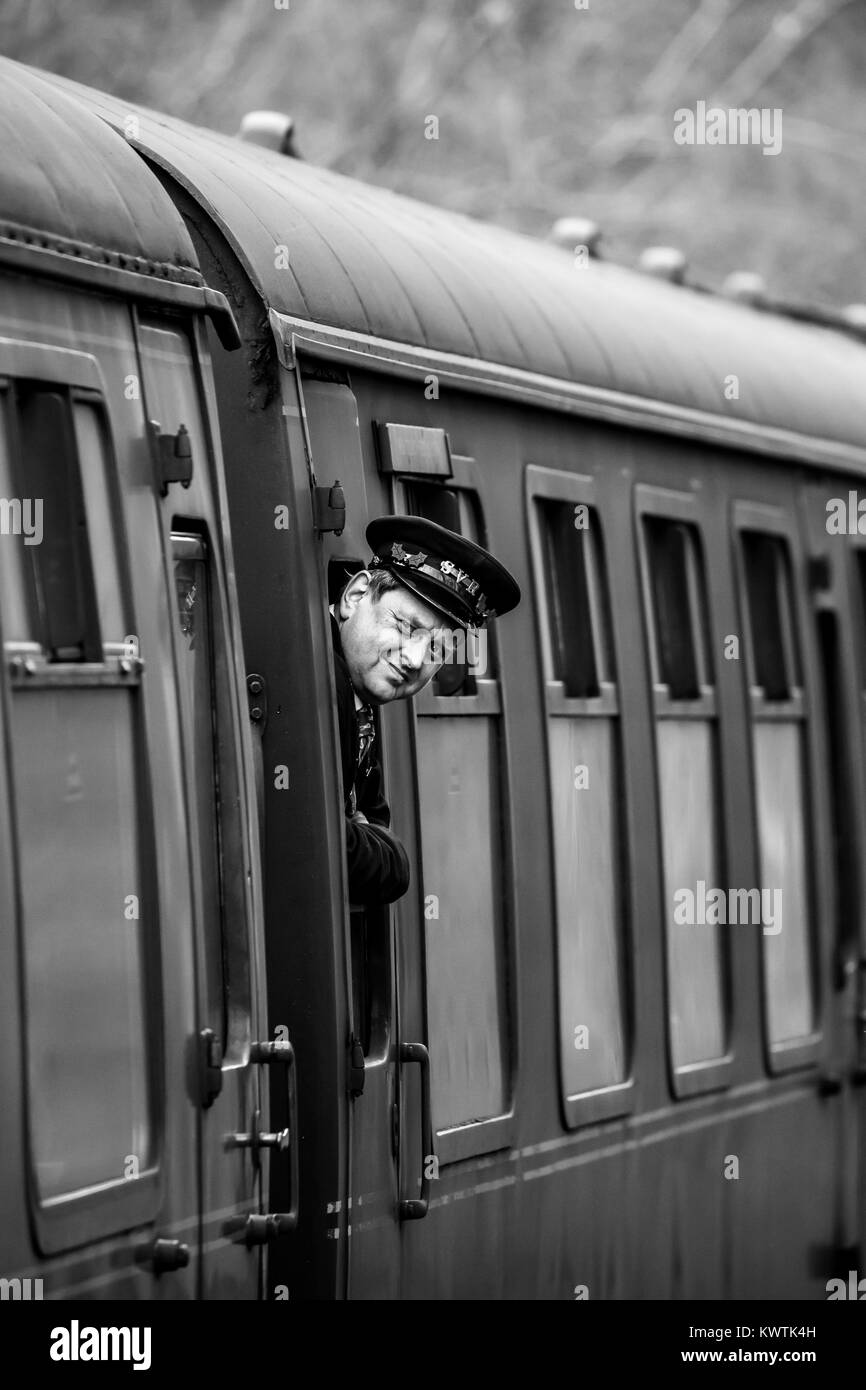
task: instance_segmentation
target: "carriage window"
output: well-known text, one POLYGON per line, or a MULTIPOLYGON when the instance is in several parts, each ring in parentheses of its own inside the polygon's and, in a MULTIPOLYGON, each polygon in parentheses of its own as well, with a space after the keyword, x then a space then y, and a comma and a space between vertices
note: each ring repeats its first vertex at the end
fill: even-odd
MULTIPOLYGON (((485 631, 454 653, 433 686, 417 698, 417 770, 425 901, 434 901, 434 915, 425 914, 428 1034, 431 1062, 433 1121, 438 1132, 500 1116, 507 1109, 509 1088, 506 983, 506 926, 503 881, 499 692, 493 673, 490 634, 485 631)), ((477 498, 464 491, 414 483, 406 486, 407 508, 484 544, 477 498)), ((478 1152, 486 1146, 481 1135, 478 1152)))
POLYGON ((3 630, 6 641, 23 642, 31 627, 28 611, 28 598, 25 579, 25 526, 29 532, 31 541, 35 543, 38 533, 36 524, 39 514, 34 509, 30 498, 25 505, 18 495, 11 469, 9 415, 10 405, 9 393, 4 391, 0 393, 0 494, 0 591, 3 597, 3 630))
MULTIPOLYGON (((131 627, 113 542, 102 535, 98 542, 104 567, 97 599, 93 559, 97 527, 116 535, 115 486, 102 407, 92 400, 79 418, 73 392, 22 383, 16 389, 10 450, 0 449, 0 489, 6 497, 37 496, 44 501, 42 544, 4 549, 1 607, 11 677, 11 739, 26 1002, 29 1123, 36 1199, 41 1203, 115 1183, 129 1194, 156 1159, 149 1039, 149 946, 154 930, 149 884, 147 820, 140 777, 139 676, 135 666, 124 671, 103 656, 99 627, 119 644, 131 627), (14 664, 22 650, 31 657, 26 673, 14 664)), ((122 1226, 126 1210, 117 1206, 113 1226, 122 1226)))
POLYGON ((26 497, 41 513, 41 539, 27 548, 35 603, 32 636, 37 638, 51 661, 92 661, 102 659, 93 573, 78 454, 68 392, 29 383, 20 385, 17 392, 17 417, 20 467, 16 470, 21 484, 20 499, 26 497))
POLYGON ((809 1037, 815 1026, 815 995, 812 929, 810 925, 810 888, 805 749, 805 710, 798 666, 790 559, 787 543, 782 536, 743 530, 741 538, 748 633, 748 667, 752 695, 751 706, 755 798, 761 883, 768 901, 777 905, 772 930, 762 930, 766 1026, 771 1047, 785 1049, 809 1037))
POLYGON ((619 726, 602 537, 596 508, 562 499, 536 498, 537 569, 544 625, 548 728, 548 770, 553 828, 557 934, 560 1068, 565 1105, 572 1121, 595 1118, 574 1104, 581 1097, 607 1089, 609 1112, 624 1099, 614 1091, 627 1080, 629 1065, 626 1007, 623 866, 620 825, 621 809, 619 726))
POLYGON ((752 683, 763 690, 767 700, 784 700, 790 698, 792 690, 799 685, 791 607, 787 552, 780 537, 744 531, 742 539, 746 584, 748 594, 751 637, 752 683))
POLYGON ((695 527, 661 518, 645 518, 651 587, 657 680, 668 686, 672 699, 694 699, 700 696, 700 688, 707 680, 705 640, 705 604, 695 527))
POLYGON ((102 633, 103 655, 117 654, 126 635, 122 612, 122 595, 115 579, 119 571, 116 547, 117 529, 111 518, 111 490, 106 487, 104 461, 107 455, 106 424, 100 408, 92 401, 76 400, 73 404, 73 419, 81 467, 84 498, 89 522, 89 532, 97 607, 102 633))
POLYGON ((662 845, 670 1049, 679 1094, 714 1082, 709 1068, 724 1061, 726 1051, 725 960, 722 919, 717 911, 704 909, 710 889, 724 889, 719 820, 720 793, 717 760, 715 698, 709 660, 709 625, 701 543, 696 526, 661 514, 643 517, 645 598, 654 684, 656 743, 662 845))
POLYGON ((562 682, 567 696, 590 697, 598 695, 605 654, 599 649, 605 641, 605 633, 600 631, 602 615, 598 610, 600 587, 596 513, 585 505, 546 500, 537 502, 542 514, 546 573, 548 577, 548 613, 554 679, 562 682))

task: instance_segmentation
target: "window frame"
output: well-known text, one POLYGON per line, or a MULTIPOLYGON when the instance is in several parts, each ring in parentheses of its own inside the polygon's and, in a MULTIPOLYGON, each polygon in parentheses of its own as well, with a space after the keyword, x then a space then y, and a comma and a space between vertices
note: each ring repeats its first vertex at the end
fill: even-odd
POLYGON ((654 797, 658 830, 656 850, 662 897, 661 923, 664 949, 665 1029, 669 1079, 674 1099, 681 1100, 732 1086, 735 1056, 733 1048, 733 965, 731 949, 724 929, 720 936, 719 958, 724 1052, 719 1057, 676 1066, 673 1059, 670 1000, 671 982, 668 942, 668 913, 657 730, 660 719, 694 719, 709 725, 713 731, 712 748, 715 761, 715 849, 720 880, 727 885, 728 870, 725 788, 720 752, 720 703, 717 688, 718 677, 707 658, 713 651, 714 618, 706 577, 706 544, 699 497, 694 493, 648 484, 636 484, 634 491, 635 522, 649 675, 649 692, 653 730, 654 797), (698 551, 689 573, 689 606, 700 694, 692 698, 673 698, 659 668, 659 636, 656 624, 651 556, 645 522, 646 518, 683 524, 693 529, 698 551), (701 632, 694 604, 704 602, 708 633, 701 632))
MULTIPOLYGON (((232 886, 225 868, 225 848, 243 828, 244 771, 239 733, 242 727, 233 684, 232 636, 218 548, 206 519, 185 511, 172 510, 166 539, 173 587, 176 582, 176 562, 189 561, 203 564, 207 584, 208 676, 211 721, 210 754, 215 817, 214 866, 219 905, 219 923, 209 925, 195 896, 203 930, 200 1005, 209 1016, 216 1003, 210 996, 211 981, 206 979, 208 964, 214 964, 214 939, 209 933, 216 928, 220 947, 218 969, 222 995, 217 1005, 223 1022, 219 1033, 221 1073, 246 1068, 253 1036, 254 1000, 252 910, 248 892, 234 887, 234 904, 228 897, 232 886), (226 772, 233 785, 226 789, 226 772)), ((189 741, 186 714, 181 708, 181 722, 187 823, 197 837, 202 831, 195 791, 195 751, 189 741)), ((178 682, 183 669, 177 620, 177 592, 174 586, 170 594, 178 682)), ((195 863, 202 844, 196 837, 195 863)))
MULTIPOLYGON (((511 1147, 516 1136, 515 1085, 519 1067, 515 930, 516 885, 514 875, 513 834, 511 810, 513 789, 504 715, 505 711, 495 643, 491 641, 495 676, 475 678, 476 695, 436 695, 429 685, 408 703, 413 764, 413 811, 418 834, 418 859, 421 871, 416 891, 424 886, 424 860, 418 768, 417 717, 456 716, 463 717, 496 716, 499 720, 496 752, 501 817, 496 848, 501 881, 503 1003, 504 1025, 502 1032, 505 1109, 499 1114, 441 1130, 433 1129, 433 1147, 440 1166, 511 1147)), ((467 494, 470 506, 475 502, 481 511, 481 543, 485 545, 482 476, 476 460, 468 455, 451 454, 452 477, 441 479, 397 471, 393 473, 393 513, 408 516, 406 488, 425 484, 467 494)), ((428 971, 426 947, 422 950, 424 1030, 429 1043, 428 971)), ((420 904, 420 920, 423 931, 423 897, 420 904)))
POLYGON ((822 935, 820 873, 816 865, 816 813, 812 791, 814 779, 815 734, 807 686, 809 677, 807 654, 804 639, 807 630, 794 567, 800 554, 795 524, 782 507, 735 497, 732 503, 731 524, 734 570, 741 628, 745 641, 744 679, 749 735, 750 797, 758 870, 761 866, 758 839, 756 762, 754 755, 753 727, 758 722, 796 722, 801 730, 803 791, 802 804, 805 845, 807 849, 805 869, 809 931, 807 945, 815 1026, 808 1035, 787 1043, 774 1043, 770 1040, 767 1001, 767 976, 763 938, 760 953, 761 985, 761 1029, 765 1066, 770 1075, 780 1075, 820 1062, 823 1041, 823 984, 821 966, 822 935), (790 588, 790 621, 794 646, 785 651, 792 668, 785 675, 800 677, 800 685, 789 684, 790 700, 769 700, 755 683, 756 672, 743 532, 757 532, 782 541, 787 547, 786 567, 790 588))
MULTIPOLYGON (((544 723, 548 817, 552 832, 549 719, 567 717, 596 717, 618 722, 614 739, 618 768, 616 803, 617 840, 616 857, 624 885, 630 879, 625 766, 617 679, 599 679, 599 695, 586 697, 568 696, 563 682, 556 679, 546 565, 546 549, 538 502, 557 501, 572 505, 585 504, 601 520, 596 480, 591 476, 530 464, 526 466, 524 495, 535 600, 535 621, 541 659, 539 665, 544 723)), ((624 887, 618 906, 623 916, 619 939, 621 951, 622 1023, 627 1061, 626 1079, 595 1090, 569 1094, 562 1068, 561 954, 555 896, 553 902, 556 973, 557 1060, 560 1098, 566 1127, 570 1129, 632 1113, 636 1105, 635 1059, 636 1055, 636 1005, 634 993, 634 943, 630 894, 624 887)), ((602 587, 608 586, 608 612, 604 613, 604 594, 596 592, 590 576, 587 585, 597 663, 606 636, 613 654, 616 648, 607 571, 601 573, 602 587), (609 622, 607 633, 596 628, 600 612, 602 624, 609 622)), ((548 837, 551 884, 555 884, 554 840, 551 832, 548 837)))
MULTIPOLYGON (((144 944, 141 972, 152 1164, 134 1177, 122 1177, 43 1200, 38 1191, 31 1113, 29 1014, 20 845, 13 762, 9 760, 10 840, 12 845, 22 1044, 27 1201, 38 1250, 48 1256, 154 1222, 164 1201, 165 1093, 159 902, 154 894, 142 932, 144 944)), ((133 634, 137 630, 117 457, 105 382, 99 363, 92 354, 39 342, 4 338, 0 340, 0 409, 4 415, 13 477, 19 465, 17 427, 12 406, 15 382, 34 382, 69 392, 71 406, 78 399, 96 406, 107 474, 107 504, 116 535, 115 552, 121 604, 133 634)), ((2 708, 6 730, 13 730, 13 692, 48 688, 127 687, 136 691, 133 726, 141 883, 156 882, 156 845, 145 704, 141 689, 144 664, 140 657, 105 656, 104 636, 101 662, 48 662, 40 643, 14 641, 5 646, 0 615, 0 651, 3 655, 2 708)), ((81 466, 77 435, 73 430, 80 480, 81 466)), ((90 523, 85 496, 83 504, 88 523, 88 546, 90 550, 90 523)), ((25 575, 25 587, 28 591, 32 580, 25 575)))

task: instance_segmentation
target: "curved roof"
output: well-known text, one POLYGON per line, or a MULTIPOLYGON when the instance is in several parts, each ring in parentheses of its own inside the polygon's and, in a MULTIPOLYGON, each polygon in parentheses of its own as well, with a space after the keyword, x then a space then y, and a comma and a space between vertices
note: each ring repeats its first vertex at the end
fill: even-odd
POLYGON ((270 309, 321 325, 490 362, 689 409, 863 448, 866 443, 865 354, 859 342, 832 329, 799 323, 599 261, 578 269, 569 253, 551 245, 474 221, 225 136, 143 110, 57 78, 44 79, 73 92, 119 130, 133 110, 141 123, 135 143, 186 187, 226 233, 270 309), (732 374, 738 378, 738 398, 729 401, 724 387, 732 374), (281 245, 288 249, 288 269, 274 251, 281 245))
POLYGON ((125 141, 119 139, 94 114, 49 79, 7 59, 0 59, 0 238, 7 243, 25 244, 121 268, 201 284, 197 258, 184 222, 158 180, 125 141))

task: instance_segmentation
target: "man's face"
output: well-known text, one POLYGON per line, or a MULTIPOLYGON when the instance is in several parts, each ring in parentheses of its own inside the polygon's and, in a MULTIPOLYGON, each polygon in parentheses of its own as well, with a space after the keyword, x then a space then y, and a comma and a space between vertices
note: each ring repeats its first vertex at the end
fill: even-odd
POLYGON ((402 585, 387 591, 374 601, 369 590, 369 572, 362 571, 354 576, 344 591, 339 604, 342 646, 352 682, 361 697, 373 703, 380 704, 413 696, 429 683, 451 651, 455 634, 447 627, 442 616, 402 585))

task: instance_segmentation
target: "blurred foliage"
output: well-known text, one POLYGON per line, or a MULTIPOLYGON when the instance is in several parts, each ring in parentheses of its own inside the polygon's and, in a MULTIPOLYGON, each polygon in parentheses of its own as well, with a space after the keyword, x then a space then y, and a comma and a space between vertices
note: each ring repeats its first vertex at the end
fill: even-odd
POLYGON ((555 217, 574 212, 600 222, 606 255, 629 263, 646 244, 674 244, 686 251, 695 277, 714 285, 732 268, 760 271, 774 293, 802 300, 842 303, 866 299, 860 198, 866 167, 866 0, 362 0, 229 0, 0 0, 0 52, 204 125, 233 133, 246 110, 267 107, 292 112, 304 157, 360 178, 536 235, 545 235, 555 217), (784 148, 775 158, 755 146, 681 147, 673 143, 674 111, 702 99, 717 105, 782 108, 784 148), (438 116, 439 140, 424 139, 425 117, 438 116))

